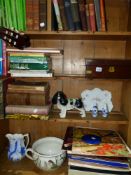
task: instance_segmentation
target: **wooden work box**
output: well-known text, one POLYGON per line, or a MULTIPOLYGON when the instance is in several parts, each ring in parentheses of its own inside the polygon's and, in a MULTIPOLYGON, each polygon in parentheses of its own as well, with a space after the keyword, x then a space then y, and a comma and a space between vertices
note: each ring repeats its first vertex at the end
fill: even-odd
POLYGON ((104 78, 121 79, 130 79, 131 77, 131 60, 127 60, 113 59, 112 60, 106 59, 85 59, 86 73, 86 77, 89 78, 104 78))

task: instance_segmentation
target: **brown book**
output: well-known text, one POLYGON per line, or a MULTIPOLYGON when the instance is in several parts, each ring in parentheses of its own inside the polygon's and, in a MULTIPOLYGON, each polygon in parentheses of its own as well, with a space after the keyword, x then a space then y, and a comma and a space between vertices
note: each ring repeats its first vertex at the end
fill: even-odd
POLYGON ((33 30, 39 31, 39 23, 40 25, 39 18, 39 0, 33 0, 33 30))
POLYGON ((63 30, 68 30, 68 26, 66 17, 64 5, 64 1, 63 0, 59 0, 58 3, 59 8, 60 12, 61 21, 62 21, 63 30))
POLYGON ((42 93, 27 93, 21 92, 23 93, 15 92, 17 93, 8 92, 7 90, 6 97, 6 104, 9 105, 34 105, 34 106, 36 105, 43 106, 49 103, 49 91, 42 93))
POLYGON ((106 26, 105 15, 105 11, 104 0, 100 0, 100 10, 101 24, 101 31, 104 32, 106 31, 106 26))
POLYGON ((87 25, 86 12, 86 5, 85 7, 86 3, 85 5, 85 0, 78 0, 79 8, 80 17, 82 29, 83 31, 87 31, 88 27, 87 25))
POLYGON ((96 31, 96 23, 95 12, 95 8, 94 3, 90 3, 89 6, 89 15, 90 23, 91 31, 94 32, 96 31))
POLYGON ((7 105, 5 109, 5 113, 8 114, 27 114, 42 115, 48 115, 51 108, 51 107, 50 103, 49 105, 43 106, 37 106, 39 105, 35 106, 31 106, 33 105, 28 106, 24 105, 7 105))
POLYGON ((39 5, 39 15, 40 27, 39 25, 40 29, 41 30, 47 30, 47 0, 40 0, 39 5))
POLYGON ((90 31, 91 30, 90 23, 89 11, 89 7, 88 0, 86 0, 85 9, 86 7, 86 16, 87 26, 87 30, 90 31))
POLYGON ((46 91, 50 89, 49 84, 48 82, 28 82, 18 81, 14 81, 16 82, 12 82, 11 84, 8 84, 8 87, 7 92, 18 93, 34 93, 34 94, 38 93, 40 94, 45 92, 46 91))
POLYGON ((34 30, 33 29, 33 0, 26 0, 26 26, 28 31, 34 30))

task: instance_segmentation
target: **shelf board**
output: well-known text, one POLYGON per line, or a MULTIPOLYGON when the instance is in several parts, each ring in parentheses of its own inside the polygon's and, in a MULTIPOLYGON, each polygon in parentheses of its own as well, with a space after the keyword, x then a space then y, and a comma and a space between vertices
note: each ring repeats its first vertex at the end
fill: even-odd
MULTIPOLYGON (((55 111, 51 111, 51 113, 49 115, 49 119, 43 120, 43 122, 53 122, 70 123, 68 122, 73 123, 80 124, 84 123, 93 124, 99 124, 97 123, 103 124, 101 123, 108 124, 114 124, 118 125, 121 124, 125 125, 128 124, 128 120, 127 119, 125 115, 124 117, 124 114, 117 112, 111 112, 109 116, 106 118, 103 117, 99 115, 99 116, 95 118, 93 117, 92 116, 90 112, 86 113, 86 117, 85 118, 81 118, 80 114, 78 113, 80 112, 74 111, 68 111, 66 117, 67 118, 60 118, 59 115, 59 111, 57 110, 53 110, 55 111)), ((32 118, 28 119, 26 117, 25 120, 32 120, 37 121, 39 120, 42 121, 38 118, 32 118)), ((12 117, 7 119, 11 120, 18 120, 20 119, 18 118, 16 119, 16 117, 14 118, 12 117)), ((24 118, 23 116, 22 118, 20 118, 22 121, 24 118)))
POLYGON ((24 175, 51 175, 49 174, 56 175, 65 175, 69 174, 67 172, 67 159, 64 163, 60 168, 54 171, 50 172, 46 172, 41 170, 37 168, 33 161, 26 158, 26 157, 20 161, 18 162, 13 162, 8 160, 7 157, 7 150, 3 152, 0 156, 0 164, 1 166, 0 171, 0 175, 13 175, 17 174, 24 175))
POLYGON ((27 31, 26 34, 28 34, 31 38, 32 39, 46 39, 50 40, 51 38, 51 40, 55 39, 56 40, 131 40, 131 32, 93 32, 95 33, 91 32, 77 31, 43 31, 45 32, 41 31, 27 31))
POLYGON ((86 116, 85 118, 81 118, 80 114, 78 113, 80 112, 74 111, 76 112, 72 111, 68 111, 65 119, 64 117, 63 119, 59 117, 59 112, 52 112, 49 118, 50 121, 63 122, 70 122, 83 123, 87 123, 91 124, 96 123, 101 123, 103 122, 105 124, 128 124, 128 121, 124 115, 124 114, 118 112, 114 112, 110 113, 110 115, 106 118, 103 117, 99 115, 99 116, 95 118, 93 117, 92 116, 90 112, 88 112, 87 111, 86 116))

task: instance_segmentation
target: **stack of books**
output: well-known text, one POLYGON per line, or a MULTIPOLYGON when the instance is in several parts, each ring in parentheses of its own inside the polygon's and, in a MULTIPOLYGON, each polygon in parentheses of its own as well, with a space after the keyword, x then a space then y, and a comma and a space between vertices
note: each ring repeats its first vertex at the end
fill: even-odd
POLYGON ((23 115, 26 117, 32 115, 36 117, 37 118, 44 118, 44 115, 46 119, 49 117, 47 117, 50 111, 51 105, 49 99, 50 87, 48 82, 26 82, 18 80, 8 84, 6 96, 6 104, 5 111, 7 116, 5 117, 14 117, 14 113, 15 114, 19 117, 18 113, 19 114, 22 116, 23 115))
POLYGON ((13 51, 15 52, 8 52, 8 55, 9 69, 8 73, 10 73, 12 77, 51 77, 53 76, 52 67, 52 62, 51 58, 43 53, 31 52, 19 52, 13 51))
POLYGON ((122 138, 116 131, 110 130, 106 130, 97 128, 77 127, 68 127, 65 135, 63 147, 64 150, 67 150, 68 160, 68 174, 71 175, 75 175, 79 174, 86 175, 88 174, 93 175, 106 175, 113 174, 118 175, 122 174, 125 175, 129 175, 131 172, 130 163, 131 151, 122 138))

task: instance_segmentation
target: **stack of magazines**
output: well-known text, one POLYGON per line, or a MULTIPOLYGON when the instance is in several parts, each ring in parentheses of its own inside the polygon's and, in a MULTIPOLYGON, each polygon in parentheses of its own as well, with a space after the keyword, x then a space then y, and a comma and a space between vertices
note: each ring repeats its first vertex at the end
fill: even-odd
POLYGON ((117 175, 123 174, 121 175, 129 175, 131 172, 130 163, 131 151, 118 132, 111 130, 106 130, 97 128, 77 127, 68 127, 65 135, 63 147, 64 150, 67 150, 68 160, 68 174, 71 175, 75 175, 79 174, 84 175, 108 175, 112 174, 117 175))

